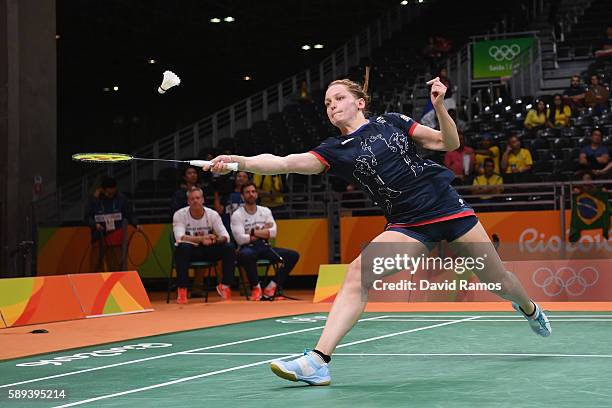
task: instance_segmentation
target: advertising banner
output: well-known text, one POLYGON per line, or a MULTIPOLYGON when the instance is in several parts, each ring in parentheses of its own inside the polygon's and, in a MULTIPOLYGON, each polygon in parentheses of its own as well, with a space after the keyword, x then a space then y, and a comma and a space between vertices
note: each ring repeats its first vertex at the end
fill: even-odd
POLYGON ((473 43, 472 51, 473 67, 473 79, 481 79, 507 77, 511 76, 514 68, 518 62, 518 57, 529 50, 533 46, 534 40, 533 36, 525 38, 518 38, 499 40, 480 41, 473 43))

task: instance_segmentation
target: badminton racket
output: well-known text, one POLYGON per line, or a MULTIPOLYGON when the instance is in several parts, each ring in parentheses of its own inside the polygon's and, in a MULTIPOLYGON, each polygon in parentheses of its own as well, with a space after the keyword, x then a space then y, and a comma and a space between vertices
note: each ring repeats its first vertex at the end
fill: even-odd
MULTIPOLYGON (((119 153, 79 153, 71 155, 74 161, 96 163, 112 163, 125 162, 134 160, 143 161, 155 161, 179 163, 186 163, 193 166, 202 167, 205 165, 212 165, 212 161, 200 160, 174 160, 166 159, 144 158, 135 157, 127 154, 119 153)), ((238 163, 227 163, 228 169, 234 171, 238 171, 238 163)))

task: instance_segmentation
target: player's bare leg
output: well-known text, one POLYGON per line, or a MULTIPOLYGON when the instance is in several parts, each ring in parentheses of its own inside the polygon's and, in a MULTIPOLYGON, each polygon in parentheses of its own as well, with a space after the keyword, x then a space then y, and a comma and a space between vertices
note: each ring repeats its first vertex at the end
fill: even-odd
MULTIPOLYGON (((362 283, 361 254, 350 264, 342 286, 337 295, 333 304, 321 336, 316 346, 316 350, 326 356, 330 356, 340 341, 355 324, 362 313, 367 303, 367 290, 362 283)), ((276 361, 271 364, 271 368, 274 373, 282 378, 294 381, 302 381, 312 385, 328 385, 331 381, 328 367, 322 356, 315 352, 311 351, 299 358, 291 361, 276 361)), ((414 244, 404 247, 413 253, 415 257, 427 250, 425 245, 414 239, 396 231, 385 231, 374 239, 373 243, 387 242, 391 243, 414 244)))
MULTIPOLYGON (((331 355, 340 341, 355 324, 363 311, 367 302, 367 292, 364 293, 364 288, 361 281, 361 254, 349 266, 343 285, 338 293, 330 311, 325 327, 315 348, 327 355, 331 355)), ((424 251, 428 251, 424 245, 418 241, 403 234, 395 231, 385 231, 374 239, 373 243, 389 242, 396 243, 404 243, 415 244, 405 247, 413 251, 415 257, 424 251)))
POLYGON ((471 230, 450 244, 451 248, 462 255, 474 258, 483 257, 485 267, 481 270, 474 270, 481 282, 501 284, 501 290, 493 292, 501 297, 513 302, 513 307, 522 314, 528 320, 533 331, 542 336, 546 337, 551 334, 550 324, 546 316, 536 303, 531 300, 517 277, 511 272, 506 270, 496 250, 482 225, 479 221, 471 230))

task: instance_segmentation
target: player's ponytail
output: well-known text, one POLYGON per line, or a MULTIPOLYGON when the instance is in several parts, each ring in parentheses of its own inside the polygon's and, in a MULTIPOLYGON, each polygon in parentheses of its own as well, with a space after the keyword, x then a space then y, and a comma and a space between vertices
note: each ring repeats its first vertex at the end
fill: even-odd
POLYGON ((367 95, 368 92, 369 80, 370 66, 366 66, 365 68, 364 83, 362 90, 363 90, 363 93, 367 95))

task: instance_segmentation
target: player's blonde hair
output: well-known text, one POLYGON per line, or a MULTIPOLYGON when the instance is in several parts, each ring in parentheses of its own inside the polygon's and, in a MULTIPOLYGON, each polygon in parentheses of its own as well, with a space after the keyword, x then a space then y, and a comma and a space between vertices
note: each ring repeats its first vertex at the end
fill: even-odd
POLYGON ((365 72, 364 82, 363 87, 360 83, 346 79, 334 80, 328 85, 328 89, 332 86, 337 85, 341 85, 345 86, 350 93, 357 99, 363 98, 365 102, 364 116, 368 117, 368 106, 370 102, 370 98, 368 94, 369 79, 369 75, 370 67, 366 65, 365 72))

